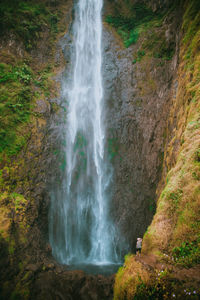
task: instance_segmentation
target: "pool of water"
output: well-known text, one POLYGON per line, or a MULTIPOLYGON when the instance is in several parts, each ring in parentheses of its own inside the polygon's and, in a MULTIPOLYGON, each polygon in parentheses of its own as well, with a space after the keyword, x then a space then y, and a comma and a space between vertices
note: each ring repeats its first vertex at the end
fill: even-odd
POLYGON ((67 269, 70 270, 81 270, 88 274, 96 275, 100 275, 109 276, 116 273, 117 272, 119 268, 122 264, 85 264, 81 263, 83 264, 75 264, 67 266, 67 269))

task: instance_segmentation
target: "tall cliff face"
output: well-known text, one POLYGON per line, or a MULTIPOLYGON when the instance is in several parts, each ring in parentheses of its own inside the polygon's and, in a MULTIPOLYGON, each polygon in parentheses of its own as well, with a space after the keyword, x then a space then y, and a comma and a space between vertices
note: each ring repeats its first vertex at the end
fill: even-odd
POLYGON ((154 247, 162 251, 172 251, 176 246, 180 246, 184 242, 188 243, 195 242, 197 247, 199 240, 199 196, 199 113, 199 34, 200 30, 199 26, 200 16, 199 10, 200 6, 196 1, 184 3, 184 11, 181 31, 182 37, 180 42, 179 61, 178 71, 174 83, 177 88, 172 90, 172 96, 171 105, 168 117, 166 143, 165 148, 163 168, 163 175, 165 182, 165 186, 160 196, 157 206, 157 213, 146 235, 144 249, 153 251, 153 249, 148 247, 148 243, 150 236, 156 225, 156 231, 152 236, 152 244, 156 243, 154 247), (167 228, 166 234, 162 234, 162 228, 167 228), (158 245, 154 238, 159 239, 158 245))
MULTIPOLYGON (((157 95, 157 107, 159 107, 159 99, 165 109, 164 116, 159 111, 159 116, 165 124, 158 126, 162 132, 157 142, 163 142, 162 169, 161 173, 157 180, 156 194, 158 198, 156 206, 156 212, 152 222, 144 236, 141 259, 133 256, 127 257, 124 268, 120 269, 116 278, 115 289, 115 299, 133 299, 134 295, 138 299, 145 299, 151 296, 156 298, 157 296, 169 299, 175 297, 181 300, 188 295, 199 293, 198 288, 200 275, 198 271, 199 257, 199 202, 200 198, 199 193, 199 132, 199 43, 200 18, 198 1, 186 1, 181 3, 165 16, 159 30, 151 27, 150 31, 143 32, 144 39, 140 38, 137 43, 142 47, 146 38, 151 44, 153 36, 152 32, 157 35, 166 25, 166 30, 163 32, 167 42, 172 38, 172 44, 174 40, 175 47, 171 62, 164 64, 162 71, 156 81, 154 90, 157 95), (161 73, 170 74, 169 81, 165 79, 161 85, 157 84, 165 77, 161 73), (185 266, 190 270, 184 270, 185 266)), ((160 62, 158 58, 153 62, 154 74, 159 72, 160 62)), ((140 70, 146 55, 136 62, 136 66, 140 70)), ((145 71, 147 72, 149 62, 151 58, 147 57, 145 63, 145 71)), ((153 9, 159 2, 149 1, 153 9)), ((157 45, 157 52, 163 46, 157 45)), ((135 152, 131 155, 135 158, 135 152)), ((151 159, 150 165, 154 161, 151 159)))
POLYGON ((154 13, 149 2, 147 7, 142 3, 106 2, 105 10, 104 51, 104 73, 105 97, 108 108, 106 118, 108 125, 108 150, 114 167, 113 182, 113 215, 130 249, 134 251, 137 237, 143 235, 151 221, 155 212, 156 202, 158 196, 157 187, 161 178, 165 144, 167 123, 171 102, 171 96, 172 90, 176 89, 175 79, 178 63, 180 16, 175 12, 167 15, 166 10, 162 13, 154 13))

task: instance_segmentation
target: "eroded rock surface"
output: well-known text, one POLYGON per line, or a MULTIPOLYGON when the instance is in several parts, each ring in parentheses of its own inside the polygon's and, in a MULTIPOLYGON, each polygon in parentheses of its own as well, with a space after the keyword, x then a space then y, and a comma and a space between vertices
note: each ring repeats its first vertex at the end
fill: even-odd
MULTIPOLYGON (((114 171, 112 188, 113 190, 113 199, 112 208, 113 216, 121 231, 121 233, 126 239, 126 243, 130 249, 134 250, 137 236, 142 236, 150 223, 155 210, 155 204, 157 197, 156 190, 160 177, 162 167, 166 125, 170 103, 171 88, 177 65, 177 56, 176 51, 172 60, 165 62, 164 66, 159 66, 156 59, 147 55, 143 57, 141 62, 137 63, 133 62, 135 56, 140 48, 143 41, 142 37, 136 45, 126 48, 123 45, 117 33, 107 25, 104 28, 104 62, 103 69, 105 104, 107 107, 107 113, 105 117, 107 123, 108 139, 108 151, 112 161, 114 171)), ((178 45, 178 39, 174 30, 174 21, 170 24, 165 23, 161 29, 166 40, 170 44, 177 40, 176 48, 178 45)), ((148 39, 148 35, 144 38, 148 39)))

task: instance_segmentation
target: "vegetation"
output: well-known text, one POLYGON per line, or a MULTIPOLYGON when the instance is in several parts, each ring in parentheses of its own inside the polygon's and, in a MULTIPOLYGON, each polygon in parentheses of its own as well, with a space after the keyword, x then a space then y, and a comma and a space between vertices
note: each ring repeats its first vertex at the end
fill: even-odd
POLYGON ((113 138, 108 138, 108 153, 111 160, 112 161, 115 157, 116 156, 118 155, 119 151, 119 142, 117 138, 111 137, 113 138))
POLYGON ((114 300, 124 299, 131 300, 133 299, 133 295, 135 294, 137 285, 139 285, 142 283, 146 284, 149 280, 149 275, 145 268, 141 268, 141 267, 140 263, 135 260, 133 255, 125 255, 125 259, 124 266, 120 268, 119 269, 115 279, 114 294, 114 300))
POLYGON ((146 28, 148 28, 153 20, 158 19, 158 21, 161 17, 161 15, 156 14, 149 8, 143 4, 141 4, 137 3, 130 7, 131 12, 131 16, 122 15, 118 12, 115 16, 110 15, 106 16, 106 22, 114 27, 123 40, 125 45, 123 46, 128 47, 132 44, 136 43, 139 37, 139 33, 146 28))
MULTIPOLYGON (((0 55, 1 60, 0 69, 0 93, 1 91, 0 106, 0 160, 16 155, 22 148, 30 135, 30 131, 26 125, 30 122, 33 115, 34 102, 36 98, 48 98, 51 94, 55 92, 54 84, 51 79, 53 73, 52 69, 52 65, 48 63, 40 65, 35 64, 30 54, 25 52, 22 58, 7 52, 2 49, 0 55)), ((0 7, 0 34, 4 40, 6 35, 13 40, 20 41, 19 48, 24 51, 23 46, 27 52, 36 49, 45 32, 48 32, 48 41, 49 43, 55 39, 58 32, 61 28, 58 22, 62 14, 58 9, 53 9, 42 1, 36 1, 30 0, 26 1, 10 0, 7 1, 3 0, 0 7)))
POLYGON ((33 115, 33 107, 34 99, 38 97, 49 97, 53 90, 53 84, 51 78, 51 67, 48 66, 42 70, 33 69, 33 67, 29 61, 24 61, 20 59, 17 60, 11 55, 2 53, 1 57, 4 62, 0 64, 0 89, 1 93, 0 112, 0 161, 5 155, 8 157, 17 154, 26 143, 30 133, 26 126, 27 122, 30 122, 30 116, 33 115))
POLYGON ((34 180, 38 175, 39 169, 35 167, 38 161, 38 157, 41 153, 41 142, 43 135, 41 129, 46 123, 46 117, 37 104, 38 100, 50 107, 49 98, 56 97, 57 85, 51 79, 59 65, 55 63, 54 56, 56 41, 60 33, 64 31, 64 12, 62 8, 65 4, 63 0, 52 4, 51 1, 33 0, 20 1, 16 0, 2 0, 0 7, 0 37, 2 42, 0 52, 0 162, 1 166, 0 175, 0 242, 2 259, 5 259, 6 263, 1 263, 1 267, 6 267, 1 271, 0 281, 7 280, 1 285, 0 294, 5 299, 29 299, 29 289, 30 279, 24 269, 24 265, 27 265, 27 260, 22 256, 24 260, 22 265, 19 253, 28 247, 30 240, 30 232, 33 222, 32 217, 35 218, 30 211, 36 214, 37 208, 36 202, 32 201, 31 188, 34 180), (31 136, 32 150, 27 146, 31 136), (9 277, 6 268, 9 268, 9 277))
POLYGON ((137 289, 134 298, 133 296, 133 300, 141 300, 146 299, 150 300, 159 299, 191 299, 195 300, 199 299, 199 290, 198 290, 194 288, 185 288, 183 289, 181 282, 179 282, 173 278, 172 273, 166 269, 164 270, 158 271, 154 274, 151 277, 150 281, 147 283, 141 281, 141 283, 137 285, 137 289))
POLYGON ((140 62, 143 56, 145 56, 145 51, 143 50, 138 50, 137 53, 137 57, 133 60, 133 64, 137 63, 135 62, 140 62))
POLYGON ((17 153, 25 143, 27 132, 24 137, 24 135, 18 135, 17 132, 21 127, 23 123, 28 121, 30 114, 30 106, 31 100, 33 93, 30 86, 32 79, 32 70, 27 64, 23 63, 17 65, 2 63, 0 65, 0 88, 1 92, 0 115, 0 156, 4 149, 7 155, 13 155, 17 153))
MULTIPOLYGON (((177 255, 185 251, 189 253, 183 260, 178 256, 179 263, 183 263, 183 265, 192 265, 199 260, 199 255, 196 249, 199 239, 199 218, 200 214, 199 207, 199 193, 200 191, 199 178, 200 167, 198 155, 199 151, 199 132, 200 126, 199 122, 200 100, 199 85, 200 87, 199 51, 197 45, 200 40, 200 23, 195 29, 195 33, 192 29, 197 22, 196 19, 200 20, 200 14, 197 10, 197 1, 192 1, 187 5, 184 16, 182 28, 184 32, 184 36, 181 47, 181 52, 182 64, 180 65, 179 90, 177 96, 175 109, 179 109, 183 106, 182 111, 177 115, 179 124, 179 127, 182 131, 183 142, 181 144, 180 150, 176 160, 176 164, 168 173, 166 185, 158 202, 157 213, 151 226, 146 236, 146 250, 151 251, 155 248, 162 250, 165 248, 177 255), (172 234, 170 243, 169 245, 167 236, 172 234), (191 56, 187 58, 188 51, 190 51, 191 56), (183 116, 183 111, 187 115, 187 119, 183 116), (162 222, 162 226, 158 226, 158 222, 162 222), (184 79, 180 74, 185 74, 184 79), (159 238, 163 235, 163 239, 159 238)), ((171 153, 173 145, 173 140, 168 146, 168 153, 171 153)))
POLYGON ((186 267, 190 267, 197 264, 200 264, 200 238, 198 238, 198 239, 192 242, 184 242, 178 247, 174 247, 172 251, 172 255, 174 260, 177 264, 180 264, 186 267))
MULTIPOLYGON (((142 38, 142 44, 140 48, 134 55, 133 64, 141 61, 146 54, 160 60, 159 66, 163 66, 165 61, 171 60, 174 54, 175 50, 175 42, 169 43, 166 41, 165 32, 162 26, 163 21, 169 13, 169 11, 157 12, 157 14, 143 4, 136 3, 132 7, 129 2, 128 7, 131 13, 127 14, 122 14, 118 11, 115 15, 108 15, 106 18, 106 22, 110 24, 115 28, 122 39, 126 48, 133 44, 137 42, 139 36, 148 36, 148 38, 142 38)), ((177 8, 179 1, 175 1, 170 10, 177 8)))
POLYGON ((52 32, 57 33, 58 30, 57 25, 59 18, 58 14, 52 13, 47 7, 44 2, 40 1, 36 1, 30 0, 26 1, 12 0, 3 0, 0 7, 0 34, 4 35, 8 32, 13 32, 20 40, 24 42, 26 49, 29 50, 35 47, 36 43, 41 36, 41 32, 43 31, 45 27, 48 27, 52 32))

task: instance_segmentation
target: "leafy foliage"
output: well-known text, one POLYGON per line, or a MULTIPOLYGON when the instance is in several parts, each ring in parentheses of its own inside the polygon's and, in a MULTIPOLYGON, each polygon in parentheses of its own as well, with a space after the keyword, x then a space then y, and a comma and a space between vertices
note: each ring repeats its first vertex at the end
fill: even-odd
POLYGON ((200 263, 200 238, 190 243, 188 242, 183 242, 180 247, 176 247, 172 250, 172 254, 176 262, 181 264, 187 267, 189 267, 200 263))

